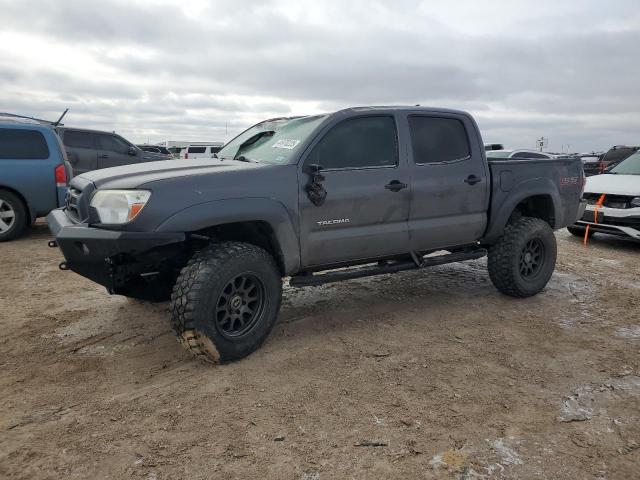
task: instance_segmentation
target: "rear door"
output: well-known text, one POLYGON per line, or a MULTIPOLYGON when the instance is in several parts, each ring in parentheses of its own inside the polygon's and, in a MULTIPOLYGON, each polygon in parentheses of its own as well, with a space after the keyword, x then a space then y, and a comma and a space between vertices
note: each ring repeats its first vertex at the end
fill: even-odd
POLYGON ((408 252, 408 233, 407 222, 409 206, 408 172, 403 157, 404 149, 400 149, 395 117, 391 115, 377 115, 345 119, 322 133, 312 146, 299 171, 299 191, 301 259, 303 266, 335 265, 347 261, 370 259, 408 252), (320 205, 315 205, 308 196, 306 187, 310 179, 311 165, 320 165, 322 178, 320 183, 326 192, 326 200, 320 205))
MULTIPOLYGON (((4 186, 15 190, 25 198, 31 211, 37 215, 43 215, 58 206, 55 173, 55 167, 60 164, 60 156, 57 152, 57 146, 53 141, 53 135, 44 136, 42 132, 35 129, 20 127, 0 128, 0 187, 4 186)), ((0 216, 0 232, 10 227, 7 223, 10 219, 6 212, 0 216)))
POLYGON ((412 114, 407 116, 410 137, 409 162, 412 173, 412 196, 409 219, 412 250, 419 251, 469 244, 481 238, 487 224, 487 212, 490 188, 488 167, 476 134, 476 126, 467 116, 452 113, 412 114))
POLYGON ((97 158, 95 142, 95 138, 93 132, 78 130, 65 129, 61 131, 63 143, 64 144, 68 159, 72 167, 74 175, 77 175, 97 169, 97 158))
POLYGON ((101 133, 96 133, 96 140, 98 169, 106 168, 130 164, 139 162, 141 155, 138 154, 141 152, 134 148, 135 154, 130 154, 131 145, 116 135, 101 133))

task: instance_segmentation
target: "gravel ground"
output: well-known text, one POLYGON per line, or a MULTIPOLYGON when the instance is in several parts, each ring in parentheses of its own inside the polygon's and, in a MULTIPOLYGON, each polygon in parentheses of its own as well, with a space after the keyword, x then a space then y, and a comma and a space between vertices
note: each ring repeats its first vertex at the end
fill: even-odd
POLYGON ((557 232, 560 262, 547 290, 533 298, 518 301, 499 294, 489 282, 485 259, 304 290, 286 289, 280 320, 264 347, 243 361, 223 366, 204 365, 192 359, 177 342, 169 328, 167 304, 148 304, 113 296, 74 273, 57 270, 60 252, 46 247, 47 227, 39 223, 21 240, 0 245, 2 261, 0 280, 0 477, 22 479, 204 479, 249 478, 274 479, 421 478, 490 479, 513 478, 581 479, 640 479, 640 244, 597 234, 586 249, 565 231, 557 232))

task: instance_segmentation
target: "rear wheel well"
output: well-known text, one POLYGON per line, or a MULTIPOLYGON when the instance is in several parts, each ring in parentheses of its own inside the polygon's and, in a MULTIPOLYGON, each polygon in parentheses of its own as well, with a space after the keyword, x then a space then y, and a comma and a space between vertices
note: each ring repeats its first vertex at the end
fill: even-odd
POLYGON ((31 218, 32 216, 29 205, 23 195, 19 192, 11 188, 0 185, 0 191, 5 191, 11 193, 20 199, 25 207, 25 211, 27 215, 27 225, 31 224, 34 219, 31 218))
POLYGON ((285 275, 284 257, 275 233, 269 223, 264 221, 249 221, 245 222, 241 222, 218 225, 211 227, 192 233, 200 235, 206 235, 218 241, 234 241, 248 243, 263 248, 272 255, 282 275, 285 275))
POLYGON ((554 229, 556 221, 555 216, 553 200, 550 195, 534 195, 523 200, 516 206, 509 219, 508 223, 510 224, 516 222, 522 217, 529 217, 538 218, 548 223, 554 229))

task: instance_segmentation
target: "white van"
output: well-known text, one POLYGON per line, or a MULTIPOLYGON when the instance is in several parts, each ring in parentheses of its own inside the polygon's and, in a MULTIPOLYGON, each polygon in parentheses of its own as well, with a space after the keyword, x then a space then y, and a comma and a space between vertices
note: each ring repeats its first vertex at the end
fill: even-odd
POLYGON ((208 158, 214 158, 214 154, 220 151, 224 145, 221 143, 216 144, 206 145, 190 145, 186 148, 181 151, 181 158, 187 159, 208 158))

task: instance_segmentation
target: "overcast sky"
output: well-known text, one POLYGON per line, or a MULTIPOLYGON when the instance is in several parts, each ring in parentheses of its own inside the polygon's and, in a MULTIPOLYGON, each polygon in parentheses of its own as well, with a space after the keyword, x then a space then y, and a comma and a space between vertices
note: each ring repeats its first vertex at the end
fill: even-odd
POLYGON ((532 148, 540 135, 550 138, 550 150, 588 151, 605 149, 614 144, 640 144, 640 7, 638 0, 501 0, 289 1, 281 0, 161 1, 139 0, 0 0, 0 110, 53 119, 70 106, 65 125, 117 131, 132 141, 191 140, 225 140, 260 119, 276 116, 322 112, 358 105, 416 104, 464 109, 475 114, 486 142, 502 142, 511 147, 532 148))

